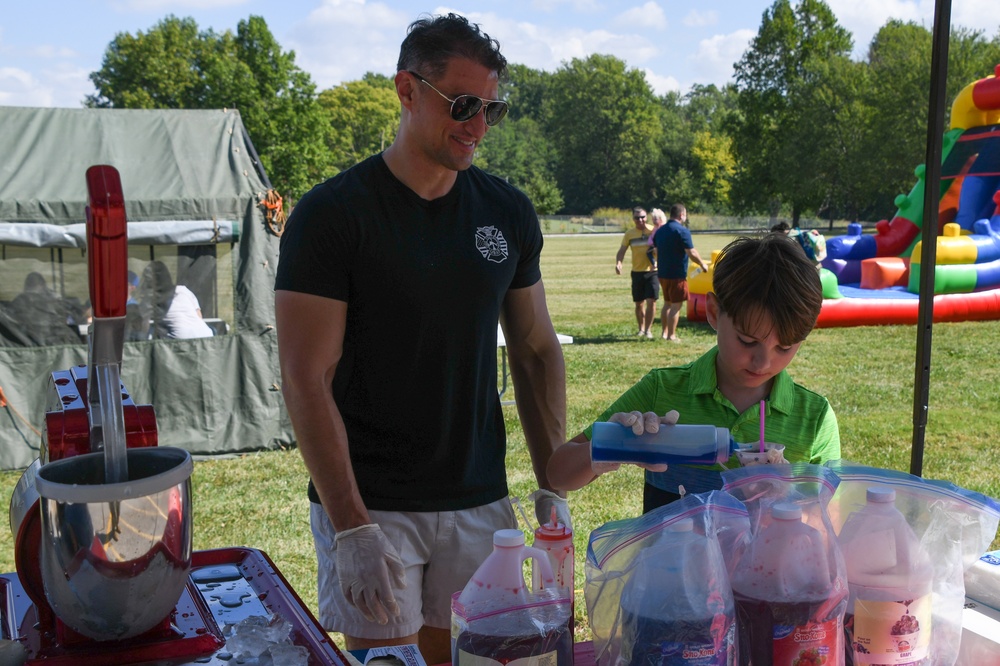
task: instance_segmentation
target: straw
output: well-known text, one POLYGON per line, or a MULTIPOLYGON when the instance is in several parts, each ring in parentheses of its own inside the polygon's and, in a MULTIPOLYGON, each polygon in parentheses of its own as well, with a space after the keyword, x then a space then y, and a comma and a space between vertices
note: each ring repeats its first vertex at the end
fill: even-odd
POLYGON ((760 402, 760 433, 759 452, 765 452, 765 401, 763 398, 760 402))

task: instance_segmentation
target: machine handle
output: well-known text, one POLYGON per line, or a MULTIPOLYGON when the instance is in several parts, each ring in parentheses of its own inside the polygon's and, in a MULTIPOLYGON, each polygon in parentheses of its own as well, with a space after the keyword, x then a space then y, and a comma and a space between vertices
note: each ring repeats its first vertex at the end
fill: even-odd
POLYGON ((86 176, 89 201, 87 208, 87 238, 89 286, 93 317, 100 318, 124 317, 126 312, 127 290, 127 225, 122 187, 119 172, 114 167, 106 165, 95 165, 87 169, 86 176))

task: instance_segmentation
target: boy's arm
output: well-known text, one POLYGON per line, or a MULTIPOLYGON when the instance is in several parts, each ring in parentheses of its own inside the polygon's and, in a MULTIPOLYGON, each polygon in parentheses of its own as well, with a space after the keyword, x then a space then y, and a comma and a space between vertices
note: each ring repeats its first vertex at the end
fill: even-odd
MULTIPOLYGON (((622 463, 604 462, 594 464, 591 453, 591 442, 584 432, 555 450, 549 460, 547 468, 548 481, 558 490, 575 490, 587 485, 602 474, 617 470, 622 463)), ((653 412, 622 412, 614 413, 608 418, 608 422, 619 423, 631 428, 634 434, 640 435, 644 432, 657 432, 660 426, 675 424, 679 416, 678 412, 673 410, 661 417, 653 412)), ((635 464, 641 468, 655 472, 667 471, 667 464, 635 464)))
POLYGON ((585 486, 595 479, 598 475, 593 471, 590 450, 591 441, 582 433, 560 446, 552 454, 547 465, 547 476, 549 482, 555 489, 565 491, 576 490, 585 486))

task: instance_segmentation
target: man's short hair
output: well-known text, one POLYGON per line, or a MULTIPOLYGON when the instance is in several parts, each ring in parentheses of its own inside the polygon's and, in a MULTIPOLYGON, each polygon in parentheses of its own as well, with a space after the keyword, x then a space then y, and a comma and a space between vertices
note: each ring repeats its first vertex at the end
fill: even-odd
POLYGON ((782 221, 775 224, 771 227, 770 231, 777 233, 783 233, 787 234, 791 229, 791 228, 787 223, 782 221))
POLYGON ((410 24, 407 35, 401 45, 396 71, 411 70, 427 78, 435 78, 444 75, 449 60, 458 57, 473 61, 497 73, 500 80, 505 81, 507 74, 507 60, 500 52, 500 43, 481 30, 478 24, 471 23, 463 16, 451 13, 441 16, 429 16, 418 19, 410 24))
POLYGON ((728 315, 739 329, 751 332, 762 313, 768 313, 782 345, 790 345, 803 342, 815 325, 823 302, 822 286, 815 264, 807 259, 798 243, 784 234, 768 233, 756 238, 740 237, 724 247, 714 265, 713 290, 721 311, 728 315))
POLYGON ((680 203, 676 203, 671 206, 670 211, 670 218, 675 220, 679 220, 682 214, 686 213, 686 209, 685 205, 680 203))
POLYGON ((646 209, 640 206, 639 206, 632 208, 632 216, 634 220, 637 217, 641 214, 647 212, 646 209))

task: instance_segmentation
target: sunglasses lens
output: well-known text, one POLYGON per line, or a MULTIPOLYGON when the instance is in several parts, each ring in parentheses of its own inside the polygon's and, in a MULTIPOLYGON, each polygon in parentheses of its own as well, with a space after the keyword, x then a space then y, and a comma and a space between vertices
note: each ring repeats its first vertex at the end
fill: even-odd
POLYGON ((493 126, 499 123, 505 116, 508 110, 508 106, 506 102, 498 101, 494 101, 487 104, 485 112, 485 121, 487 126, 493 126))
POLYGON ((460 95, 455 99, 451 109, 451 114, 453 119, 460 122, 466 121, 472 118, 479 112, 482 107, 482 100, 477 97, 469 95, 460 95))

